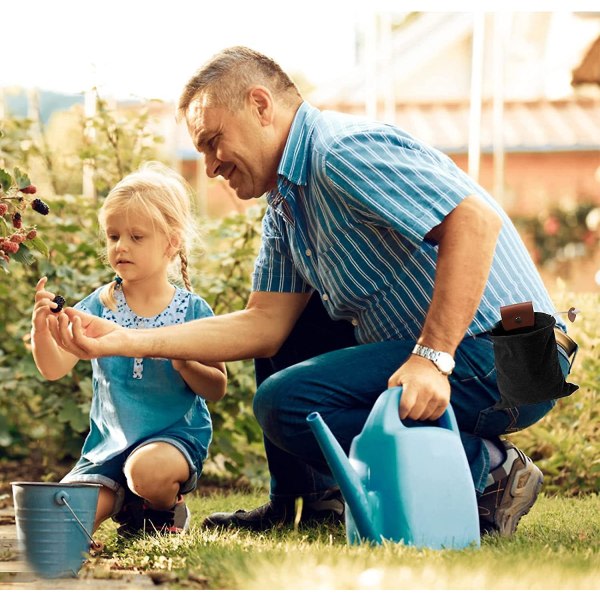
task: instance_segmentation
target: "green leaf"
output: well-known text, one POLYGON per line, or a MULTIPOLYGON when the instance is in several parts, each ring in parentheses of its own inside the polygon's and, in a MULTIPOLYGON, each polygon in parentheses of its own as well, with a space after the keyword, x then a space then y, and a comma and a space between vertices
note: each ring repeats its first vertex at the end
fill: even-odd
POLYGON ((8 236, 9 232, 8 226, 4 218, 0 216, 0 237, 4 237, 8 236))
POLYGON ((6 171, 2 169, 0 169, 0 186, 4 192, 8 191, 12 184, 12 178, 10 174, 6 171))
POLYGON ((67 401, 57 415, 59 422, 67 423, 72 427, 74 431, 81 432, 85 431, 88 426, 88 416, 84 413, 82 411, 79 405, 75 402, 71 401, 67 401))
POLYGON ((28 248, 22 244, 21 244, 18 251, 14 254, 12 256, 16 261, 22 264, 29 266, 35 262, 35 258, 28 248))
POLYGON ((17 166, 14 170, 14 175, 16 183, 18 188, 21 189, 30 185, 31 183, 29 176, 21 171, 17 166))
POLYGON ((31 240, 27 240, 23 243, 29 248, 34 249, 40 253, 47 258, 49 255, 49 249, 43 240, 38 236, 31 240))

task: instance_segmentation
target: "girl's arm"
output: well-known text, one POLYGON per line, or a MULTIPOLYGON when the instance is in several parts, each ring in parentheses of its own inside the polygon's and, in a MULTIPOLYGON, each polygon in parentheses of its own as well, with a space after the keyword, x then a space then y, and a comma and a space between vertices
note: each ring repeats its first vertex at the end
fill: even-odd
POLYGON ((39 371, 46 379, 51 380, 59 379, 71 371, 79 359, 74 355, 60 348, 55 341, 50 330, 51 325, 57 326, 57 314, 52 313, 50 309, 58 306, 53 302, 54 294, 45 290, 46 277, 42 277, 36 286, 35 302, 32 315, 32 324, 31 337, 33 358, 39 371))
POLYGON ((193 360, 172 360, 173 367, 177 370, 189 387, 198 395, 209 401, 218 401, 223 397, 226 391, 227 383, 227 377, 225 364, 221 362, 217 363, 204 364, 193 360))

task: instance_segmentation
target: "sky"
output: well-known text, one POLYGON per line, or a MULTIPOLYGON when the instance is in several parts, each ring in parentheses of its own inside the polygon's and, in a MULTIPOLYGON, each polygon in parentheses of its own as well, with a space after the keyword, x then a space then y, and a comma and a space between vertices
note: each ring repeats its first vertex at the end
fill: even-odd
POLYGON ((362 3, 352 1, 302 0, 301 9, 293 13, 287 0, 272 2, 245 0, 111 0, 94 3, 87 0, 10 0, 2 3, 2 67, 0 71, 0 86, 18 85, 74 93, 95 85, 112 94, 123 96, 155 97, 167 100, 176 98, 186 81, 203 62, 225 47, 239 44, 249 46, 271 56, 288 72, 302 72, 313 84, 326 80, 328 74, 351 67, 354 48, 354 25, 362 3))
MULTIPOLYGON (((228 46, 240 44, 249 46, 270 56, 294 76, 301 73, 309 82, 318 85, 349 70, 353 63, 356 27, 365 21, 373 10, 452 10, 469 11, 478 6, 489 9, 500 5, 506 10, 519 9, 517 0, 479 2, 448 0, 272 0, 106 0, 97 3, 87 0, 3 0, 0 13, 2 21, 0 87, 20 86, 69 93, 79 93, 96 86, 104 96, 150 98, 175 100, 183 86, 196 69, 216 52, 228 46)), ((563 0, 528 0, 527 11, 554 9, 561 6, 563 0)), ((570 9, 590 7, 598 0, 571 0, 570 9)))

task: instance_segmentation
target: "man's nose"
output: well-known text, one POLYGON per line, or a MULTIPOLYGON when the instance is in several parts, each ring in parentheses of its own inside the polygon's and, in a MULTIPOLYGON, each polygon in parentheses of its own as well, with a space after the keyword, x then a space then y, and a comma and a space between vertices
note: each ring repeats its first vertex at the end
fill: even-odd
POLYGON ((214 154, 210 155, 205 153, 205 158, 206 172, 208 177, 213 178, 217 177, 220 173, 220 168, 222 164, 220 160, 214 154))

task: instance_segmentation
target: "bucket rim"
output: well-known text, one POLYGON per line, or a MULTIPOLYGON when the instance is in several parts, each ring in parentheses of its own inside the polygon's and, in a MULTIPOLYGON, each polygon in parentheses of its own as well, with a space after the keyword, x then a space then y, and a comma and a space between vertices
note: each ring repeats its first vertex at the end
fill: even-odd
POLYGON ((77 482, 67 482, 63 483, 57 482, 35 482, 19 481, 11 482, 11 486, 29 486, 52 487, 67 487, 71 488, 80 487, 102 487, 102 484, 97 483, 77 482))

